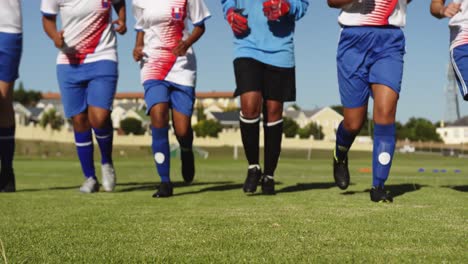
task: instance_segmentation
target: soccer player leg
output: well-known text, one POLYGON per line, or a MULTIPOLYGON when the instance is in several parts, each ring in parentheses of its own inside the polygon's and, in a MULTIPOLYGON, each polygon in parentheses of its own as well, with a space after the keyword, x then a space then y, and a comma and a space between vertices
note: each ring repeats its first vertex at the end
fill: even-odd
POLYGON ((180 146, 181 169, 184 182, 189 183, 193 181, 195 173, 195 169, 193 147, 193 131, 191 125, 191 120, 195 98, 195 94, 194 87, 190 87, 172 84, 170 96, 171 100, 173 125, 178 142, 180 146))
POLYGON ((461 94, 464 100, 468 102, 468 44, 467 44, 454 48, 451 52, 451 61, 457 81, 461 94))
POLYGON ((245 155, 249 164, 246 179, 242 190, 247 193, 254 193, 261 178, 261 169, 259 163, 259 132, 260 116, 263 100, 261 91, 263 84, 263 80, 257 77, 263 75, 264 68, 261 63, 249 58, 239 58, 234 61, 234 67, 237 87, 235 93, 236 96, 240 96, 241 109, 240 114, 240 124, 241 136, 245 155))
POLYGON ((0 33, 0 156, 1 160, 0 183, 0 192, 13 192, 16 190, 14 173, 13 168, 13 161, 15 149, 15 122, 13 104, 13 90, 15 81, 19 76, 18 72, 22 49, 22 34, 16 34, 0 33))
POLYGON ((156 198, 173 196, 173 188, 170 179, 170 149, 168 137, 169 125, 169 108, 170 96, 168 83, 164 81, 152 80, 144 82, 145 94, 145 99, 147 106, 147 111, 151 118, 152 140, 152 146, 153 156, 158 173, 161 179, 161 183, 158 190, 153 196, 156 198))
POLYGON ((92 128, 101 153, 102 185, 105 191, 109 192, 114 190, 116 183, 116 175, 112 160, 113 140, 113 129, 111 117, 111 111, 116 90, 118 76, 117 63, 112 61, 103 61, 89 64, 90 79, 88 86, 87 100, 89 121, 92 128))
POLYGON ((67 118, 71 118, 73 124, 75 139, 75 143, 85 181, 79 190, 84 193, 91 193, 99 191, 99 184, 96 177, 94 163, 93 152, 94 146, 93 146, 91 126, 90 127, 87 110, 87 98, 86 100, 87 88, 83 83, 83 82, 87 77, 84 70, 83 65, 76 66, 66 65, 57 65, 57 74, 61 95, 62 103, 64 107, 65 114, 67 118))

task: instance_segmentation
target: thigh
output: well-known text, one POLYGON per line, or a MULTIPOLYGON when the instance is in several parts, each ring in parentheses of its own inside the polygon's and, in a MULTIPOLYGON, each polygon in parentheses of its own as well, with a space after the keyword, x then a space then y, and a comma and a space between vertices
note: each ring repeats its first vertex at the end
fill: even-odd
POLYGON ((59 64, 57 67, 57 75, 61 96, 62 103, 64 107, 64 111, 67 118, 70 118, 87 110, 87 86, 88 84, 80 66, 76 66, 63 64, 59 64))
POLYGON ((112 107, 116 91, 117 84, 118 78, 118 74, 117 63, 112 61, 102 61, 100 62, 90 63, 87 68, 87 72, 89 81, 87 90, 87 104, 91 106, 97 107, 102 109, 110 111, 112 107))
POLYGON ((390 87, 380 84, 373 84, 372 87, 374 102, 373 118, 376 123, 381 124, 391 124, 395 122, 396 111, 399 94, 395 92, 395 90, 390 87))
POLYGON ((272 100, 280 102, 287 102, 296 100, 296 83, 295 68, 286 68, 278 67, 270 65, 266 65, 266 68, 263 74, 264 83, 265 87, 263 89, 264 93, 263 95, 264 99, 268 100, 272 100))
POLYGON ((468 100, 468 45, 464 45, 455 48, 451 52, 451 62, 459 88, 464 100, 468 100))
POLYGON ((245 93, 255 91, 262 92, 264 87, 264 83, 262 78, 264 70, 264 64, 256 60, 249 58, 238 58, 234 60, 234 69, 235 73, 236 85, 235 96, 241 95, 245 93))
POLYGON ((14 82, 19 76, 19 66, 21 57, 22 49, 22 35, 18 34, 0 33, 0 81, 8 83, 14 82))

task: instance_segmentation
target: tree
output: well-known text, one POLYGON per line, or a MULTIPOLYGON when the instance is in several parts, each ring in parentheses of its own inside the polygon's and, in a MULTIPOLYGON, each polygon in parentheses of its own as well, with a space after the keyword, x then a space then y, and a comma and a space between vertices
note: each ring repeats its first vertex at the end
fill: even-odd
POLYGON ((307 139, 311 137, 309 136, 313 136, 315 140, 321 140, 324 138, 324 134, 321 126, 313 122, 302 128, 301 127, 298 131, 298 134, 301 139, 307 139))
POLYGON ((300 111, 301 109, 301 108, 298 104, 294 103, 290 105, 289 104, 288 108, 291 108, 297 111, 300 111))
POLYGON ((405 125, 406 133, 408 134, 408 138, 413 141, 433 141, 440 142, 442 141, 439 134, 436 131, 436 126, 430 121, 426 119, 422 118, 416 118, 412 117, 405 125))
POLYGON ((120 127, 124 132, 127 136, 129 134, 140 135, 144 134, 144 130, 142 126, 142 122, 135 118, 130 117, 123 119, 120 123, 120 127))
POLYGON ((219 133, 222 131, 222 127, 220 123, 218 121, 212 120, 202 120, 193 126, 193 127, 196 137, 210 137, 217 138, 219 133))
POLYGON ((17 88, 17 89, 14 90, 13 95, 13 100, 18 102, 25 106, 33 106, 42 98, 42 94, 40 92, 31 90, 27 92, 24 88, 23 82, 20 82, 17 88))
POLYGON ((284 117, 283 120, 283 132, 286 138, 291 138, 295 137, 298 132, 299 128, 299 126, 296 121, 290 118, 286 117, 284 117))
POLYGON ((57 113, 56 109, 53 108, 43 113, 41 119, 39 123, 41 127, 45 128, 48 124, 52 129, 53 130, 57 130, 57 131, 61 130, 61 128, 63 124, 63 119, 60 114, 57 113))
POLYGON ((199 122, 203 120, 206 120, 206 116, 204 112, 204 107, 202 102, 198 102, 197 105, 196 109, 197 117, 197 121, 199 122))

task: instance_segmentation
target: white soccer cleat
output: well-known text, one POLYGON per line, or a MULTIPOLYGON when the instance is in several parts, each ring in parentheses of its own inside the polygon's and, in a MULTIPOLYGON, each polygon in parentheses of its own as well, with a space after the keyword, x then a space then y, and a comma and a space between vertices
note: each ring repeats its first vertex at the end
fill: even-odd
POLYGON ((87 178, 80 188, 80 192, 85 193, 91 193, 98 192, 99 190, 99 185, 98 181, 92 178, 87 178))
POLYGON ((102 185, 105 191, 107 192, 111 192, 115 189, 116 181, 116 177, 115 170, 113 166, 114 165, 107 163, 109 164, 102 164, 101 170, 102 168, 102 185))

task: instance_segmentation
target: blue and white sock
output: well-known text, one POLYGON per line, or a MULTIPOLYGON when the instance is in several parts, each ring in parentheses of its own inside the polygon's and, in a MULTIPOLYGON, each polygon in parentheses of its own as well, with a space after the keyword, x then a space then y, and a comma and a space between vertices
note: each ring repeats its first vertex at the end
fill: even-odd
POLYGON ((341 122, 338 127, 336 134, 336 135, 335 158, 341 161, 344 160, 347 156, 348 152, 356 137, 356 135, 349 132, 344 128, 343 122, 341 122))
POLYGON ((77 153, 80 161, 83 173, 86 178, 92 178, 96 179, 95 169, 94 164, 94 160, 93 156, 94 152, 92 137, 92 133, 91 129, 84 132, 79 132, 75 131, 75 144, 77 149, 77 153))
POLYGON ((170 182, 170 153, 168 135, 169 127, 162 128, 158 128, 152 127, 152 145, 153 157, 156 164, 157 170, 162 182, 170 182))
POLYGON ((96 140, 98 143, 100 149, 101 155, 101 164, 113 164, 112 156, 113 142, 113 129, 114 128, 111 127, 102 129, 94 128, 93 128, 95 135, 96 140))
POLYGON ((373 156, 373 187, 383 187, 389 175, 390 170, 394 154, 396 139, 395 137, 396 133, 396 129, 395 124, 384 125, 376 124, 374 126, 374 133, 373 156))
POLYGON ((1 166, 1 170, 4 172, 12 172, 13 170, 13 161, 15 149, 15 126, 8 128, 0 128, 0 148, 1 166))

